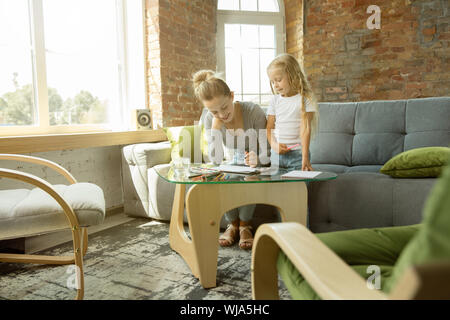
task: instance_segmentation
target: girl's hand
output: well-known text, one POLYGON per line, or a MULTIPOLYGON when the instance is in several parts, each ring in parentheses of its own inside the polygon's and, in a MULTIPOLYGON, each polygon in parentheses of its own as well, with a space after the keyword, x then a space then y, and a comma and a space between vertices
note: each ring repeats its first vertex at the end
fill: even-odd
POLYGON ((313 167, 312 169, 311 164, 309 160, 309 159, 306 158, 302 158, 302 171, 313 171, 313 167))
POLYGON ((271 146, 274 151, 279 154, 285 154, 289 152, 290 151, 287 146, 286 144, 274 142, 273 144, 272 142, 272 146, 271 146))
POLYGON ((252 168, 256 167, 258 162, 258 158, 255 152, 253 151, 249 151, 251 152, 245 152, 245 156, 244 163, 248 166, 252 167, 252 168))

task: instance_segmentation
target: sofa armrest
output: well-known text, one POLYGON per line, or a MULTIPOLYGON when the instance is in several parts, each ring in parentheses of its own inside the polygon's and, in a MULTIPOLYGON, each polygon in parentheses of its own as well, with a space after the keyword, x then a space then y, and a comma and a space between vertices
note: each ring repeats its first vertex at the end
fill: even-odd
POLYGON ((126 161, 128 165, 137 166, 146 166, 148 169, 156 165, 161 164, 169 163, 171 160, 171 144, 167 141, 162 142, 154 143, 144 143, 128 145, 123 147, 123 154, 126 161))
POLYGON ((155 143, 143 143, 124 146, 122 150, 122 179, 124 207, 125 213, 132 216, 154 217, 154 211, 150 206, 150 197, 151 193, 149 189, 149 185, 155 185, 156 182, 150 180, 158 178, 151 174, 155 165, 164 164, 168 164, 171 159, 171 145, 169 141, 155 143))
POLYGON ((322 299, 351 299, 378 300, 387 298, 384 294, 376 290, 372 290, 367 287, 365 281, 350 267, 310 231, 300 224, 292 222, 274 223, 261 225, 258 229, 255 236, 255 242, 252 254, 252 293, 253 299, 278 299, 278 285, 276 263, 280 248, 322 299))

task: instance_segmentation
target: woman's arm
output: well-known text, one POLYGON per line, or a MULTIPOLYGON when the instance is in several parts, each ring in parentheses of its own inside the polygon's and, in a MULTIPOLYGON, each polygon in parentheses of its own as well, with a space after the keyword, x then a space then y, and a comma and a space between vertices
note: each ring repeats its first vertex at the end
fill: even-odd
POLYGON ((208 118, 205 122, 206 137, 208 145, 208 154, 210 161, 216 164, 221 164, 223 160, 224 156, 223 143, 223 138, 221 130, 222 125, 222 121, 212 116, 212 114, 208 114, 209 120, 208 118))
POLYGON ((211 129, 213 129, 220 130, 223 124, 221 120, 214 117, 213 117, 211 129))
POLYGON ((270 147, 267 140, 267 122, 266 115, 264 111, 261 107, 257 106, 258 107, 253 108, 252 116, 253 120, 252 122, 252 126, 255 130, 257 141, 257 148, 252 150, 250 146, 250 152, 246 153, 245 164, 253 167, 270 164, 270 147))
POLYGON ((302 122, 300 135, 302 148, 302 170, 305 171, 313 171, 313 169, 310 162, 309 155, 309 151, 311 132, 311 122, 314 115, 314 112, 306 112, 306 116, 302 117, 303 121, 302 122))

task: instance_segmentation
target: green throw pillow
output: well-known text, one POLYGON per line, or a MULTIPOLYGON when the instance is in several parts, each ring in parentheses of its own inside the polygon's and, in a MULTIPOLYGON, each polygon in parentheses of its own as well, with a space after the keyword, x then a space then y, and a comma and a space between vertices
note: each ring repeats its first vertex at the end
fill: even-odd
POLYGON ((186 157, 190 158, 192 164, 202 162, 205 154, 207 155, 207 142, 205 136, 205 128, 201 125, 193 125, 189 126, 183 126, 163 128, 171 144, 171 160, 181 157, 186 157))
POLYGON ((395 156, 386 163, 380 170, 380 172, 396 178, 409 178, 432 177, 438 177, 441 173, 444 166, 450 158, 450 148, 444 147, 427 147, 423 148, 419 148, 406 151, 395 156))
POLYGON ((427 199, 424 208, 424 217, 423 222, 418 232, 410 241, 400 255, 394 267, 392 276, 385 285, 388 292, 394 287, 396 283, 410 266, 436 262, 437 261, 450 260, 450 199, 449 195, 450 185, 450 163, 443 171, 442 175, 436 183, 427 199))

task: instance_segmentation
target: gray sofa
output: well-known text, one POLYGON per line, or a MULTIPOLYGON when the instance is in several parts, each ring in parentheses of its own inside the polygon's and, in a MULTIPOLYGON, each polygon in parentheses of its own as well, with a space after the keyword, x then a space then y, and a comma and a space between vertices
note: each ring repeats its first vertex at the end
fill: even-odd
MULTIPOLYGON (((450 97, 420 99, 319 104, 320 116, 319 132, 311 144, 311 160, 314 170, 335 172, 339 174, 336 180, 310 183, 308 187, 309 209, 309 227, 314 232, 323 232, 368 227, 377 227, 415 224, 421 221, 421 214, 425 199, 435 181, 433 178, 411 179, 395 179, 378 172, 382 165, 395 155, 410 149, 431 146, 450 146, 450 97)), ((175 185, 162 180, 151 168, 156 165, 167 165, 170 161, 170 142, 165 142, 129 145, 123 148, 123 179, 125 212, 129 215, 147 217, 162 220, 170 220, 173 197, 175 185)), ((276 210, 258 204, 255 215, 254 224, 277 220, 276 210)), ((204 121, 205 111, 199 121, 204 121)), ((223 218, 221 226, 226 226, 223 218)))

